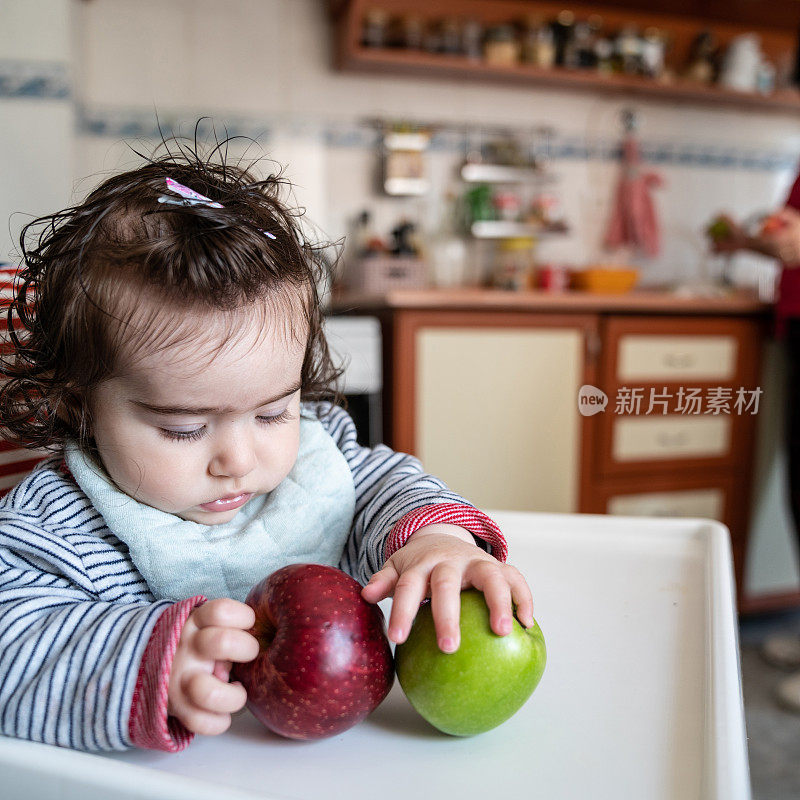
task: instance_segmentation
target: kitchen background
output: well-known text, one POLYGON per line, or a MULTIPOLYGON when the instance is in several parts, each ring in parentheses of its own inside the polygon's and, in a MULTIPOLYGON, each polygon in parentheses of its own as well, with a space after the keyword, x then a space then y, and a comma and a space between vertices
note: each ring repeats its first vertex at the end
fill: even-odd
MULTIPOLYGON (((85 194, 104 175, 136 160, 131 147, 150 152, 161 129, 193 137, 195 120, 207 115, 201 135, 241 135, 258 139, 258 147, 243 139, 238 152, 267 156, 282 165, 319 236, 334 242, 352 232, 360 211, 369 210, 371 229, 385 239, 403 217, 416 223, 420 234, 434 236, 449 212, 447 197, 464 191, 458 170, 467 152, 491 140, 499 126, 549 160, 547 170, 558 180, 544 189, 569 227, 565 234, 541 238, 536 253, 538 262, 580 269, 609 259, 602 247, 618 177, 623 110, 634 108, 643 161, 662 176, 663 186, 652 191, 662 229, 662 247, 657 257, 635 257, 642 284, 697 286, 719 276, 727 259, 710 255, 704 231, 715 213, 725 211, 740 219, 764 214, 783 202, 794 175, 800 151, 800 117, 794 112, 648 99, 457 80, 355 74, 333 70, 333 28, 329 5, 318 0, 173 0, 169 2, 113 0, 2 0, 0 34, 0 152, 4 153, 0 199, 0 257, 13 261, 19 232, 24 222, 85 194), (433 133, 425 157, 430 191, 419 197, 390 197, 380 189, 382 127, 375 120, 425 128, 433 133)), ((753 533, 748 570, 752 591, 784 592, 800 586, 778 472, 782 455, 770 459, 763 482, 769 499, 757 507, 763 522, 753 533)), ((736 283, 768 291, 777 269, 773 260, 738 253, 726 268, 736 283)), ((488 270, 483 242, 470 250, 464 280, 475 281, 488 270)), ((352 243, 341 264, 354 261, 352 243)))
MULTIPOLYGON (((184 0, 127 2, 123 0, 33 0, 26 2, 2 1, 0 80, 3 153, 19 152, 21 141, 34 158, 11 158, 4 164, 1 215, 41 212, 89 189, 92 181, 76 184, 81 177, 113 170, 132 158, 124 140, 149 139, 156 133, 156 113, 163 127, 189 135, 198 116, 211 115, 219 132, 257 137, 269 156, 287 165, 286 175, 296 183, 298 200, 325 234, 334 239, 345 234, 356 214, 368 205, 376 229, 384 233, 406 212, 429 229, 439 219, 441 202, 457 176, 454 167, 463 159, 462 134, 440 135, 428 155, 432 191, 423 200, 405 201, 376 193, 376 130, 364 120, 380 119, 447 124, 475 131, 500 126, 526 133, 542 127, 552 128, 552 170, 559 176, 558 196, 571 233, 541 244, 541 258, 582 266, 603 257, 600 247, 617 174, 622 109, 632 105, 631 98, 452 80, 423 80, 387 75, 357 75, 332 70, 332 28, 327 4, 318 0, 184 0)), ((664 232, 662 254, 644 264, 644 282, 695 281, 701 278, 706 248, 703 229, 719 208, 743 216, 770 209, 784 198, 796 166, 800 135, 798 115, 635 99, 644 156, 665 178, 656 198, 664 232)), ((744 283, 773 265, 750 256, 737 256, 736 273, 744 283)), ((0 252, 8 253, 23 218, 13 218, 0 252)))
MULTIPOLYGON (((800 103, 705 102, 699 93, 687 100, 677 93, 609 92, 473 80, 470 76, 404 75, 382 72, 362 73, 334 69, 334 15, 347 13, 347 3, 299 0, 0 0, 0 220, 0 260, 15 261, 18 234, 25 221, 82 197, 105 175, 137 160, 130 147, 149 153, 158 138, 158 129, 194 137, 194 122, 202 116, 201 136, 241 135, 259 140, 231 144, 232 155, 264 155, 282 165, 317 235, 333 242, 349 236, 341 267, 356 264, 355 242, 365 242, 367 230, 384 239, 404 219, 416 224, 416 241, 431 249, 456 211, 452 203, 469 189, 458 172, 466 157, 496 140, 500 129, 536 155, 555 181, 542 185, 543 204, 552 219, 566 222, 567 230, 538 240, 535 259, 552 281, 610 260, 602 245, 613 206, 625 112, 632 109, 643 162, 661 177, 661 185, 651 190, 661 228, 661 252, 647 257, 624 248, 613 255, 616 262, 638 266, 640 286, 680 288, 701 298, 718 291, 721 275, 765 301, 772 300, 777 267, 771 259, 741 253, 729 260, 710 254, 705 230, 718 211, 757 225, 760 216, 782 205, 797 169, 800 150, 800 103), (389 196, 383 189, 384 134, 393 130, 422 132, 427 191, 417 196, 389 196), (369 211, 368 228, 358 229, 359 214, 369 211)), ((746 583, 752 595, 797 595, 800 577, 785 492, 785 456, 781 442, 782 355, 770 338, 764 349, 764 405, 761 409, 746 583)), ((471 241, 462 273, 438 273, 438 281, 476 284, 491 277, 491 243, 471 241)), ((753 76, 765 92, 787 80, 794 67, 793 52, 753 76)), ((381 14, 371 17, 371 36, 390 35, 381 14)))

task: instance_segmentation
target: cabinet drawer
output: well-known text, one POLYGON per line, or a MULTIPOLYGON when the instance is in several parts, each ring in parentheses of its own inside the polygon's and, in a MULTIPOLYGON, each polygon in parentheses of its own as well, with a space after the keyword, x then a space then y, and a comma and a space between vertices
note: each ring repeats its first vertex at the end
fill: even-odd
POLYGON ((704 382, 713 381, 728 382, 735 378, 738 353, 738 341, 733 335, 669 335, 625 334, 618 339, 617 380, 622 382, 639 381, 665 381, 694 380, 704 382))
POLYGON ((608 498, 607 505, 607 513, 615 515, 673 517, 699 517, 724 521, 726 498, 723 488, 707 488, 694 490, 647 492, 615 495, 608 498))
POLYGON ((627 463, 654 460, 689 458, 720 458, 728 454, 731 447, 731 417, 722 415, 695 417, 669 415, 657 418, 645 417, 621 418, 614 420, 611 452, 613 461, 627 463))

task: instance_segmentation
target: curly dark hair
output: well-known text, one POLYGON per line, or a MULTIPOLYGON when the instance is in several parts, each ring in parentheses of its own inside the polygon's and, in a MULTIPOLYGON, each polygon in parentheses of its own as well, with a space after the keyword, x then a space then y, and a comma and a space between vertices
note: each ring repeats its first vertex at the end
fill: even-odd
POLYGON ((308 333, 302 370, 301 400, 342 399, 334 385, 341 372, 334 367, 323 331, 319 287, 333 268, 325 257, 332 244, 308 242, 298 222, 305 211, 289 206, 281 196, 292 187, 281 169, 261 180, 253 174, 253 164, 227 163, 228 138, 203 156, 195 134, 194 144, 177 138, 163 139, 153 156, 142 156, 144 165, 106 179, 79 204, 28 223, 19 236, 23 262, 7 314, 11 348, 0 360, 5 379, 0 387, 0 435, 22 446, 58 450, 69 437, 91 447, 89 401, 92 389, 115 373, 122 343, 152 332, 132 324, 139 298, 156 290, 161 299, 160 316, 184 309, 227 311, 266 299, 271 309, 301 310, 308 333), (168 177, 222 204, 222 208, 159 202, 160 195, 178 198, 166 189, 168 177))

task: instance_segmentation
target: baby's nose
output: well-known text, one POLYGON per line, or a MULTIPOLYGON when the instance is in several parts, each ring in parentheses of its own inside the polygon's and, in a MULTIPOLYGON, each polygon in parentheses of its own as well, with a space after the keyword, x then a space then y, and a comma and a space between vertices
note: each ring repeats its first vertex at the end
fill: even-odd
POLYGON ((209 466, 209 470, 213 476, 240 478, 244 477, 254 470, 256 463, 255 451, 246 443, 239 440, 231 440, 216 450, 209 466))

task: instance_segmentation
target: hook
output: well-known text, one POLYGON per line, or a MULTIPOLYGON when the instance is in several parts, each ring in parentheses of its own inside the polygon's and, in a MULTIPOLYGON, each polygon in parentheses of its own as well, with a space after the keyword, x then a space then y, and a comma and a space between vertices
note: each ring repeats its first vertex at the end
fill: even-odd
POLYGON ((633 133, 638 128, 639 122, 639 113, 633 108, 629 107, 623 109, 620 114, 622 121, 623 127, 626 133, 633 133))

